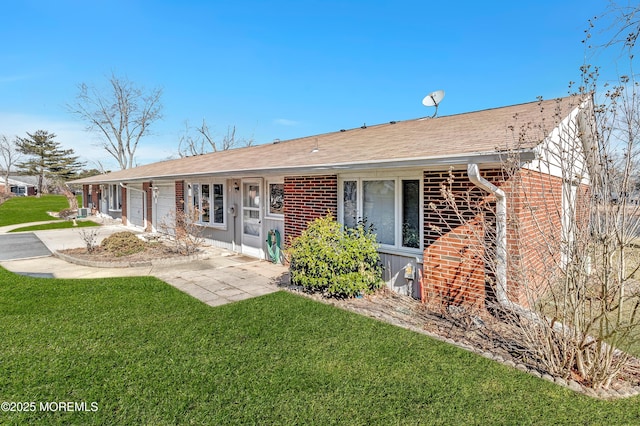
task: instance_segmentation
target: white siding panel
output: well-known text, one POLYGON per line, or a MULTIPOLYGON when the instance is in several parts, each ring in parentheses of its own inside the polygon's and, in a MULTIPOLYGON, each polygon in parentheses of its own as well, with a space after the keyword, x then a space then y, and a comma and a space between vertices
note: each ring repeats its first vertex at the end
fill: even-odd
POLYGON ((127 201, 128 216, 127 217, 130 224, 143 229, 144 225, 143 199, 144 193, 136 190, 133 190, 129 188, 127 192, 128 192, 128 203, 127 201))

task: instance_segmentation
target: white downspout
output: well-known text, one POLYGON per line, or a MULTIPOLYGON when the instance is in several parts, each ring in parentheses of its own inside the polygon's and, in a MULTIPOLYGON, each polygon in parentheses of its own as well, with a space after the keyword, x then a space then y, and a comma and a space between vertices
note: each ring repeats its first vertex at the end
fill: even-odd
MULTIPOLYGON (((122 182, 120 182, 120 186, 128 190, 131 190, 140 192, 144 194, 143 199, 143 223, 144 229, 146 232, 148 226, 147 219, 147 192, 133 187, 129 187, 122 182)), ((127 221, 129 221, 128 215, 127 217, 127 221)), ((127 208, 129 206, 128 202, 127 204, 127 208)))
POLYGON ((493 194, 496 198, 496 297, 499 304, 505 308, 531 319, 539 319, 538 315, 514 302, 509 299, 507 289, 507 211, 506 196, 503 190, 482 177, 479 173, 478 165, 470 162, 467 166, 467 173, 470 181, 480 188, 493 194))

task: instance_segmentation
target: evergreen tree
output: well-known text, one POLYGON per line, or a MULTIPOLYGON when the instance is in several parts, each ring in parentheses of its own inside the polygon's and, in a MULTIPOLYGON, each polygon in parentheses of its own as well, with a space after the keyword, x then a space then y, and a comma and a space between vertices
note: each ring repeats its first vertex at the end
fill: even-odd
POLYGON ((27 132, 28 137, 24 138, 18 137, 16 141, 16 146, 19 152, 29 157, 26 161, 16 164, 20 169, 26 173, 38 176, 38 197, 43 191, 45 177, 61 181, 71 178, 83 167, 83 163, 78 161, 78 156, 74 156, 74 149, 63 149, 59 142, 55 141, 56 135, 43 130, 39 130, 32 134, 27 132))

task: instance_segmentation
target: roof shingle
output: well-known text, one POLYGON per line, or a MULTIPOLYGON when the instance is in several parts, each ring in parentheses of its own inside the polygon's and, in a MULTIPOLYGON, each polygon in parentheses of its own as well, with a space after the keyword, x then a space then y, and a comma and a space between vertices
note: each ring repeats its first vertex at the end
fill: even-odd
POLYGON ((485 154, 512 148, 519 128, 531 124, 541 129, 529 133, 519 148, 532 148, 541 142, 550 131, 578 105, 579 100, 575 96, 554 100, 542 101, 435 118, 424 118, 395 122, 312 136, 280 142, 218 152, 172 160, 168 160, 74 181, 74 183, 90 183, 124 181, 210 174, 215 175, 226 175, 264 172, 272 170, 317 169, 340 165, 395 163, 418 158, 423 159, 485 154), (317 146, 317 152, 311 152, 317 146))

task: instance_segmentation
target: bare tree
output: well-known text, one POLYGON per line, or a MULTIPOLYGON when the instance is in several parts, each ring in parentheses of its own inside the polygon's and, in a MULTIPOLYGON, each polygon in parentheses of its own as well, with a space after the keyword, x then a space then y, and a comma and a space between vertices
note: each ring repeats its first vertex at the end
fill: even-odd
MULTIPOLYGON (((431 205, 443 218, 434 229, 443 238, 455 234, 466 242, 461 269, 486 264, 484 275, 488 290, 487 310, 495 315, 484 319, 489 330, 483 334, 492 337, 490 343, 542 372, 577 381, 594 389, 609 388, 623 375, 633 377, 637 368, 628 350, 640 343, 640 194, 637 187, 640 141, 640 86, 632 72, 635 42, 624 41, 630 72, 619 76, 617 81, 600 84, 600 67, 583 65, 581 83, 576 91, 574 108, 580 106, 587 112, 565 121, 558 108, 553 121, 558 126, 556 131, 541 119, 538 123, 514 121, 501 168, 491 171, 491 184, 509 194, 507 203, 502 206, 498 197, 468 182, 463 172, 454 170, 441 186, 441 202, 431 205), (535 160, 525 160, 520 156, 522 143, 532 140, 543 141, 535 160)), ((444 294, 445 304, 456 304, 453 299, 444 294)), ((616 72, 623 68, 618 62, 616 72)))
POLYGON ((178 150, 179 157, 183 157, 197 155, 201 155, 210 152, 225 151, 240 146, 248 147, 253 145, 254 141, 253 137, 249 138, 236 138, 236 126, 228 126, 226 133, 218 142, 214 136, 204 118, 201 126, 192 129, 187 122, 185 122, 185 130, 180 139, 178 150), (194 136, 192 133, 194 130, 198 134, 194 136))
POLYGON ((141 139, 149 134, 151 125, 156 121, 162 118, 161 112, 162 108, 161 101, 162 90, 158 88, 147 91, 135 85, 127 79, 112 74, 109 80, 109 88, 105 90, 98 89, 83 83, 78 86, 79 92, 74 103, 67 106, 69 111, 78 116, 87 123, 87 130, 100 134, 103 140, 102 146, 112 157, 116 159, 121 169, 132 168, 134 164, 135 153, 141 139))
POLYGON ((0 159, 2 162, 1 166, 2 168, 5 185, 5 192, 10 193, 9 177, 12 169, 21 159, 21 155, 16 146, 15 140, 11 141, 4 135, 0 135, 0 159))
POLYGON ((161 231, 167 235, 173 244, 173 250, 177 253, 184 255, 191 255, 197 252, 204 243, 203 232, 203 228, 199 225, 198 220, 200 216, 200 211, 196 208, 191 208, 187 207, 186 209, 178 209, 171 213, 161 220, 160 227, 161 231))

